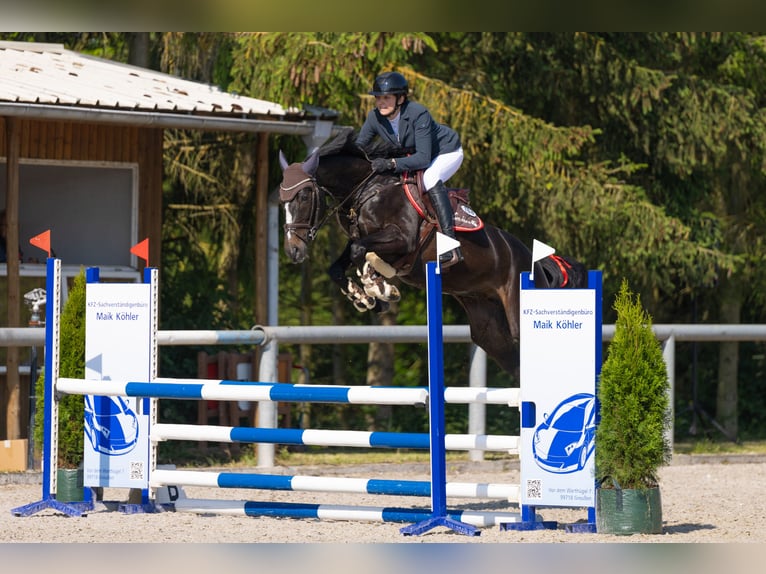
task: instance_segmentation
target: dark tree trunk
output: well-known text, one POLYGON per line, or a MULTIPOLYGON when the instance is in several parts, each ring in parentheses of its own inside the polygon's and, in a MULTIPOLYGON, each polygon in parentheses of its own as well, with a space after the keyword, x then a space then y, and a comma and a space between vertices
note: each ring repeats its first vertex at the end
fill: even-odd
MULTIPOLYGON (((726 430, 730 439, 735 440, 738 434, 738 353, 739 345, 737 341, 724 341, 720 343, 716 411, 716 419, 726 430)), ((721 284, 722 299, 720 307, 720 323, 725 324, 739 324, 742 304, 742 296, 738 284, 725 278, 721 284)))
POLYGON ((146 68, 150 68, 150 33, 146 32, 135 32, 126 34, 129 46, 128 63, 132 65, 146 68))

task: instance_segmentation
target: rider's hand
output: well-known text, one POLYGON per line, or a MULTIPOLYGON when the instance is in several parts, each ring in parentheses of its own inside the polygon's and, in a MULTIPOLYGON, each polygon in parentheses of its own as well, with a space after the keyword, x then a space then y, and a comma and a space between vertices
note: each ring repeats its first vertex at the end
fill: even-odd
POLYGON ((395 159, 391 158, 389 159, 383 158, 377 158, 372 160, 371 165, 372 171, 376 173, 381 173, 389 171, 394 171, 396 167, 395 159))

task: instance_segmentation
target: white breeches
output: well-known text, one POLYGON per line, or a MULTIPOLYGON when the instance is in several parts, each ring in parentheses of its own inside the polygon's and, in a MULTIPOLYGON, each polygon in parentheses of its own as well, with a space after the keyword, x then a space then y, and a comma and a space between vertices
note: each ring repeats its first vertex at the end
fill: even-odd
POLYGON ((443 154, 437 156, 428 168, 423 172, 423 179, 426 189, 429 190, 440 180, 445 183, 450 177, 456 173, 463 161, 463 150, 462 147, 455 151, 443 154))

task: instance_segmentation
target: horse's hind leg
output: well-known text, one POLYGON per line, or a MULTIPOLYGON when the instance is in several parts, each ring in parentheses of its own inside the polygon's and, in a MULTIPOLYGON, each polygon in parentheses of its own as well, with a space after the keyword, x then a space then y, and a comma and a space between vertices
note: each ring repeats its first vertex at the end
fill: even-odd
POLYGON ((519 358, 518 351, 518 341, 512 337, 507 320, 503 303, 499 300, 473 296, 454 296, 467 313, 472 341, 480 347, 506 371, 511 374, 518 377, 519 358))

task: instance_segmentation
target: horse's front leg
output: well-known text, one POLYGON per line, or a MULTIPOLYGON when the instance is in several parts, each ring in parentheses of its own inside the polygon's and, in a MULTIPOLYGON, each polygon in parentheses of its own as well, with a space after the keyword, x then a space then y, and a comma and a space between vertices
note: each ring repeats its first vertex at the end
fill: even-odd
POLYGON ((366 236, 363 240, 356 242, 350 246, 350 257, 352 264, 357 267, 357 272, 366 293, 371 296, 385 301, 394 302, 400 300, 400 292, 396 286, 385 280, 394 276, 396 272, 393 267, 380 257, 382 255, 399 253, 402 248, 401 234, 398 228, 394 229, 390 227, 377 233, 366 236))
POLYGON ((359 312, 363 312, 369 310, 373 310, 377 312, 382 312, 388 309, 388 303, 379 300, 372 294, 367 293, 363 288, 350 278, 346 276, 346 272, 353 264, 351 255, 353 242, 349 241, 340 256, 329 268, 329 274, 332 280, 339 287, 341 291, 352 303, 359 312))

